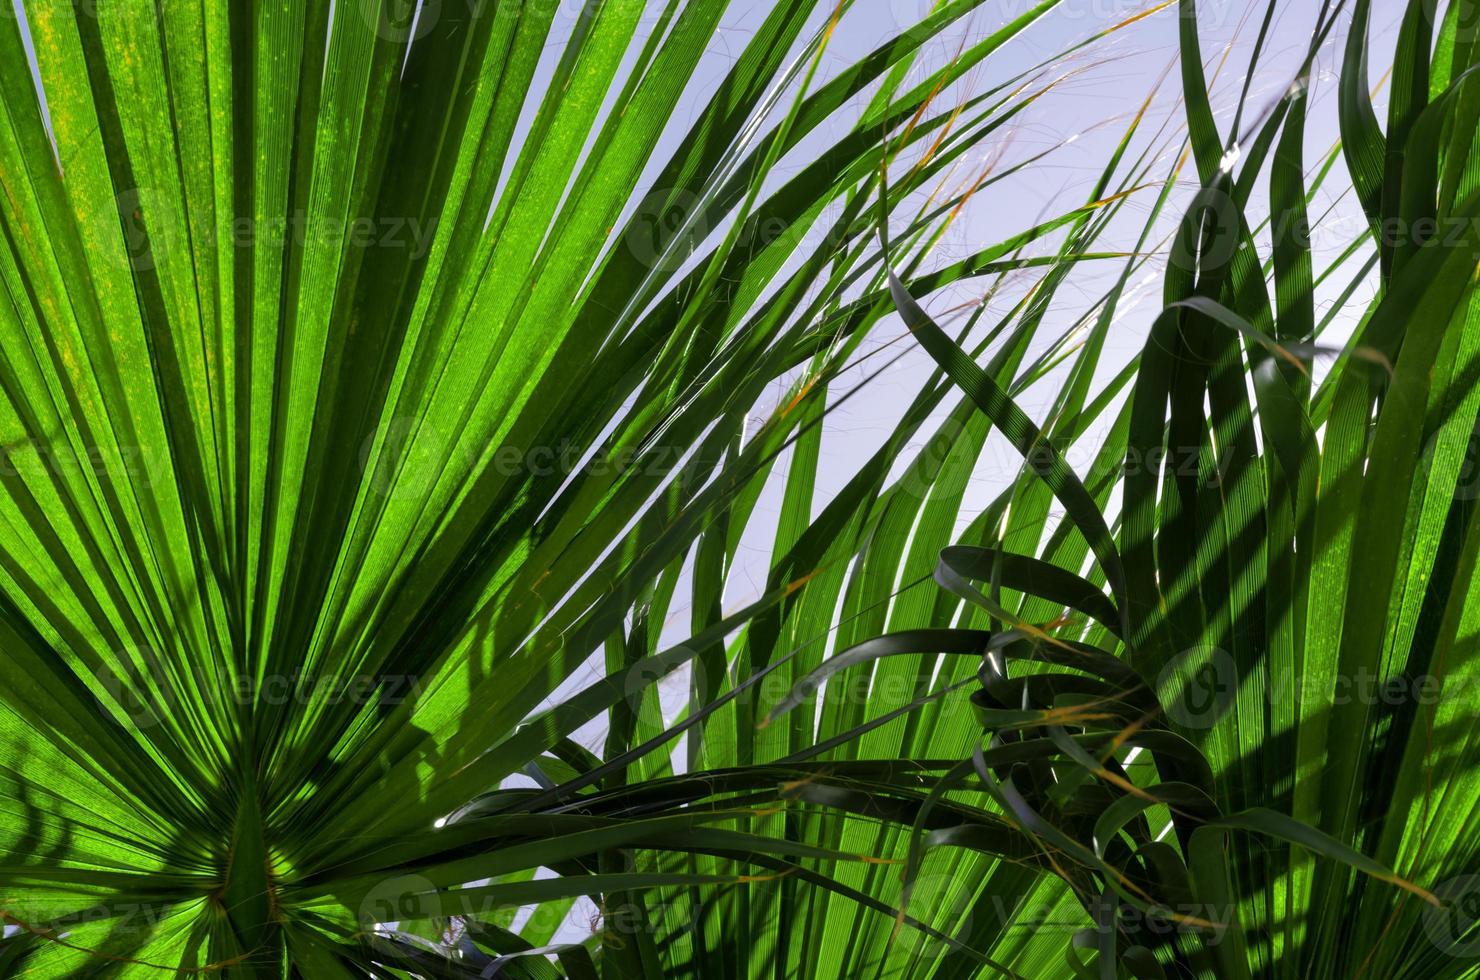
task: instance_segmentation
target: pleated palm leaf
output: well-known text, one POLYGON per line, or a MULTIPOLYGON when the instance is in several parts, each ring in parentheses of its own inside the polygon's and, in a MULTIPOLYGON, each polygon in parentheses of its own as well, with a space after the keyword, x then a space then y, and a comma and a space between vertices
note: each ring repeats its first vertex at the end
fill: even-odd
MULTIPOLYGON (((893 280, 893 293, 918 339, 1024 458, 1024 478, 938 559, 933 578, 943 591, 929 628, 892 632, 849 648, 806 678, 777 711, 789 711, 857 666, 900 663, 927 688, 942 654, 971 665, 978 730, 968 757, 931 786, 920 810, 899 906, 908 911, 963 846, 1000 856, 958 899, 969 914, 958 937, 1020 977, 1474 977, 1480 969, 1480 834, 1476 834, 1475 619, 1480 602, 1473 481, 1480 391, 1475 268, 1480 261, 1480 157, 1473 137, 1480 106, 1480 7, 1470 2, 1405 4, 1394 60, 1387 125, 1380 125, 1369 90, 1371 0, 1321 2, 1309 55, 1286 92, 1262 115, 1241 99, 1231 128, 1221 135, 1209 100, 1195 0, 1180 0, 1182 82, 1199 191, 1173 242, 1163 301, 1100 459, 1117 463, 1083 480, 1066 462, 1077 395, 1059 401, 1041 426, 1016 407, 998 371, 982 368, 931 320, 917 286, 893 280), (1319 276, 1308 225, 1312 197, 1342 155, 1368 225, 1319 276), (1305 154, 1313 64, 1328 49, 1338 50, 1341 146, 1307 173, 1305 154), (930 808, 955 811, 965 795, 1003 822, 995 833, 930 808), (1345 315, 1357 324, 1348 339, 1323 342, 1345 315), (1267 222, 1250 222, 1258 193, 1268 193, 1267 222), (1330 309, 1317 316, 1317 288, 1329 289, 1330 309), (1370 306, 1355 299, 1369 283, 1378 287, 1370 306)), ((1247 76, 1259 72, 1285 5, 1268 3, 1247 76)))
MULTIPOLYGON (((943 182, 975 145, 1034 100, 1033 73, 946 105, 936 98, 1059 3, 1048 0, 912 78, 916 55, 981 4, 954 0, 822 81, 821 59, 850 1, 777 0, 716 85, 700 76, 729 4, 590 0, 568 24, 555 3, 272 0, 206 4, 32 4, 0 30, 1 432, 7 466, 0 482, 0 972, 42 977, 224 974, 229 977, 659 975, 664 955, 700 970, 706 953, 664 923, 701 907, 709 930, 755 887, 839 888, 822 869, 885 852, 773 831, 781 787, 819 775, 808 761, 716 749, 712 771, 672 776, 653 683, 695 661, 692 727, 745 706, 768 664, 725 678, 725 639, 757 615, 801 599, 830 566, 785 561, 756 603, 723 613, 715 586, 780 452, 814 453, 829 389, 890 305, 874 230, 878 200, 918 202, 896 222, 896 261, 922 289, 1033 266, 1063 268, 1086 254, 1017 258, 1023 245, 1105 209, 1098 199, 927 275, 917 263, 982 181, 943 182), (599 900, 607 923, 589 941, 544 949, 575 897, 599 900), (694 637, 662 646, 662 624, 692 555, 694 637), (606 759, 582 749, 570 736, 593 719, 609 726, 606 759), (662 138, 695 88, 704 92, 691 126, 670 150, 662 138), (657 909, 637 896, 674 885, 694 904, 657 909), (609 671, 587 687, 572 679, 605 646, 609 671), (510 910, 532 904, 540 914, 516 935, 510 910), (749 426, 778 380, 790 391, 749 426)), ((850 784, 892 786, 916 770, 890 761, 855 765, 850 784)), ((841 894, 891 923, 895 906, 855 888, 841 894)))
MULTIPOLYGON (((990 516, 971 517, 970 486, 995 425, 943 370, 934 373, 873 454, 814 517, 805 506, 787 506, 774 533, 773 590, 807 569, 818 569, 805 589, 758 613, 727 650, 728 661, 707 654, 695 663, 696 682, 724 695, 685 747, 688 766, 709 771, 759 762, 802 770, 783 786, 786 809, 769 818, 775 835, 875 858, 825 867, 830 889, 806 887, 819 867, 787 868, 789 876, 699 903, 681 889, 657 889, 646 897, 675 938, 662 963, 665 977, 734 975, 803 975, 811 978, 1033 976, 1036 956, 1062 961, 1065 935, 1013 919, 1019 890, 1040 881, 1033 839, 995 813, 981 792, 964 786, 947 798, 935 793, 981 734, 966 697, 977 682, 981 637, 951 632, 963 604, 932 586, 939 551, 953 540, 958 521, 971 520, 967 537, 981 536, 990 516), (901 890, 916 833, 929 831, 939 843, 907 899, 901 890), (733 679, 766 674, 760 691, 736 691, 733 679), (1011 936, 993 935, 993 921, 1011 936)), ((1163 131, 1132 152, 1145 119, 1146 104, 1133 112, 1120 141, 1041 276, 1002 312, 993 301, 971 304, 960 333, 1002 390, 1016 396, 1061 377, 1067 365, 1076 377, 1063 391, 1055 438, 1076 442, 1101 425, 1134 376, 1129 366, 1096 392, 1091 383, 1120 299, 1156 254, 1148 237, 1175 189, 1174 175, 1156 174, 1180 141, 1163 131), (1104 294, 1084 313, 1052 327, 1053 313, 1082 302, 1073 295, 1080 261, 1137 200, 1150 202, 1141 248, 1121 258, 1104 294)), ((732 527, 707 530, 698 550, 694 596, 716 599, 723 584, 719 555, 732 527)), ((819 473, 821 445, 804 438, 787 465, 788 499, 806 500, 819 473)), ((1047 494, 1015 511, 1028 524, 1046 519, 1047 494)), ((911 280, 922 295, 950 284, 927 276, 911 280)), ((1072 896, 1045 897, 1074 918, 1072 896)), ((715 872, 719 864, 688 861, 680 866, 715 872)), ((1008 287, 997 280, 988 286, 988 301, 1008 287)))

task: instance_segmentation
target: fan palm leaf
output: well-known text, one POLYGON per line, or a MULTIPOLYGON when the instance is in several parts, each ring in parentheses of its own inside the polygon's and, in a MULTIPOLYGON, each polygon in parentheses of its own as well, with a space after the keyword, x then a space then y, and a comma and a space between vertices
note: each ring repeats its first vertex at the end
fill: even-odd
MULTIPOLYGON (((722 910, 777 875, 845 891, 810 868, 875 857, 873 848, 772 832, 778 789, 819 769, 748 750, 697 758, 711 776, 664 774, 650 687, 669 671, 724 654, 724 640, 758 615, 799 600, 835 556, 797 552, 754 603, 724 612, 713 577, 733 565, 737 533, 783 451, 806 458, 870 327, 891 310, 873 230, 877 201, 929 200, 895 216, 912 267, 982 182, 929 197, 965 153, 1037 97, 1032 70, 947 108, 935 97, 1058 5, 1045 0, 911 81, 916 55, 980 4, 951 0, 825 79, 819 66, 849 3, 775 2, 717 84, 700 76, 729 4, 592 0, 564 19, 557 4, 286 0, 160 5, 31 3, 0 31, 1 330, 0 481, 0 740, 0 965, 35 976, 441 976, 652 975, 660 951, 649 930, 545 948, 574 897, 597 895, 611 914, 636 895, 678 887, 722 910), (694 555, 694 637, 674 645, 660 629, 689 555, 694 555), (569 737, 593 718, 610 724, 606 760, 569 737), (777 380, 792 387, 757 430, 746 424, 777 380), (554 912, 516 936, 508 910, 533 904, 554 912), (608 675, 583 689, 572 677, 605 647, 608 675), (696 87, 704 93, 685 135, 664 141, 696 87), (859 104, 837 136, 825 123, 859 104), (879 186, 882 166, 916 160, 879 186), (541 788, 506 785, 523 772, 541 788)), ((931 287, 1043 265, 1019 250, 1108 207, 1099 198, 916 279, 931 287)), ((726 693, 706 682, 689 725, 756 709, 739 695, 768 676, 796 677, 772 634, 726 693)), ((862 762, 850 779, 885 789, 914 767, 862 762)), ((1084 234, 1054 268, 1093 257, 1084 234)), ((856 889, 845 894, 881 915, 893 907, 856 889)))
MULTIPOLYGON (((965 938, 1022 975, 1038 977, 1473 977, 1477 843, 1470 827, 1474 783, 1472 633, 1477 538, 1471 485, 1478 409, 1473 326, 1477 240, 1474 129, 1475 5, 1407 3, 1397 39, 1387 123, 1380 123, 1369 89, 1370 1, 1320 3, 1308 56, 1286 92, 1261 116, 1240 100, 1232 130, 1220 131, 1210 100, 1195 0, 1179 0, 1183 92, 1198 189, 1171 249, 1163 300, 1104 453, 1120 462, 1111 477, 1082 479, 1065 461, 1062 417, 1037 424, 1012 401, 1009 384, 952 340, 921 305, 928 292, 893 278, 892 295, 923 346, 1025 458, 1023 479, 954 546, 940 551, 933 578, 944 592, 930 631, 885 633, 826 662, 777 708, 789 712, 860 665, 896 662, 914 675, 922 652, 970 663, 978 730, 962 762, 929 790, 937 806, 966 798, 1035 842, 1036 857, 1024 861, 1020 842, 955 819, 942 826, 918 818, 900 908, 914 909, 913 889, 962 848, 996 856, 985 888, 969 880, 965 938), (1338 88, 1342 155, 1365 220, 1361 233, 1318 278, 1308 227, 1311 192, 1332 173, 1330 157, 1308 175, 1304 151, 1315 59, 1333 45, 1343 52, 1338 88), (1330 314, 1316 317, 1317 289, 1348 277, 1330 314), (1340 312, 1357 321, 1350 338, 1322 343, 1340 312), (1259 191, 1269 194, 1269 221, 1250 221, 1259 191), (1368 281, 1378 288, 1370 306, 1351 302, 1368 281)), ((1248 73, 1255 74, 1281 5, 1268 3, 1248 73)))

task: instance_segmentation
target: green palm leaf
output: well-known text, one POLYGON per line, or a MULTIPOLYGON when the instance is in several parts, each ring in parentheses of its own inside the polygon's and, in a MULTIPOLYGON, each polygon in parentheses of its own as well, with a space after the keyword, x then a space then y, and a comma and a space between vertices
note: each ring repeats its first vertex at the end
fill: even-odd
MULTIPOLYGON (((1084 478, 1064 463, 1060 416, 1034 423, 1007 395, 1009 385, 923 310, 928 291, 895 281, 892 295, 924 347, 1026 459, 1021 482, 944 553, 935 579, 943 588, 932 620, 887 624, 807 674, 782 709, 803 708, 819 689, 824 699, 863 664, 896 663, 927 686, 954 676, 918 656, 930 651, 970 665, 977 725, 962 760, 929 788, 930 801, 968 802, 984 816, 944 833, 916 819, 901 907, 916 908, 912 889, 930 891, 935 852, 973 849, 987 856, 987 877, 963 876, 965 931, 973 948, 1027 977, 1463 977, 1475 975, 1473 780, 1471 632, 1476 534, 1471 485, 1477 411, 1473 311, 1476 262, 1474 4, 1408 4, 1399 30, 1387 129, 1380 126, 1367 89, 1370 3, 1320 4, 1308 57, 1284 97, 1252 122, 1241 97, 1232 132, 1220 133, 1203 67, 1197 3, 1181 0, 1182 81, 1199 189, 1172 245, 1163 304, 1135 367, 1131 392, 1105 449, 1124 469, 1084 478), (1331 174, 1330 160, 1308 176, 1303 159, 1313 65, 1347 12, 1355 15, 1338 86, 1347 170, 1370 227, 1317 276, 1318 255, 1303 232, 1313 190, 1331 174), (1318 342, 1342 308, 1361 317, 1330 369, 1317 369, 1318 342), (1331 314, 1316 320, 1315 292, 1335 274, 1351 276, 1331 314), (1251 228, 1254 192, 1268 187, 1269 222, 1251 228), (1364 313, 1350 301, 1374 273, 1379 295, 1364 313), (1063 506, 1058 520, 1021 504, 1053 494, 1063 506), (1032 841, 1037 859, 1025 860, 1013 830, 1032 841), (1263 227, 1273 234, 1268 260, 1259 255, 1263 227), (1006 825, 987 833, 985 815, 1006 825)), ((913 961, 911 975, 970 975, 949 958, 913 961)), ((1281 4, 1269 3, 1248 73, 1252 77, 1281 4)), ((904 748, 943 747, 938 729, 904 748)))
MULTIPOLYGON (((714 922, 750 929, 775 894, 820 896, 804 929, 760 935, 756 962, 805 963, 826 938, 829 895, 860 916, 895 916, 870 883, 906 838, 871 841, 873 821, 777 814, 782 787, 805 783, 844 808, 872 792, 904 826, 924 819, 924 796, 900 784, 944 769, 900 750, 847 770, 799 759, 804 732, 755 733, 769 703, 741 696, 772 678, 787 686, 815 662, 851 556, 865 537, 898 553, 913 516, 905 497, 870 513, 891 461, 949 389, 933 378, 886 449, 819 524, 809 520, 821 425, 851 394, 838 383, 870 328, 890 312, 888 266, 873 239, 877 202, 916 202, 896 210, 895 267, 919 289, 1043 268, 1051 287, 1081 261, 1132 183, 932 272, 921 260, 983 181, 949 190, 948 170, 1043 93, 1037 68, 944 108, 936 98, 1059 4, 1046 0, 915 78, 916 55, 981 5, 952 0, 824 80, 818 67, 851 3, 774 2, 717 86, 699 72, 729 4, 590 0, 568 24, 553 4, 287 0, 157 5, 106 1, 81 5, 34 4, 0 30, 1 434, 7 467, 0 481, 0 916, 0 970, 38 976, 622 976, 709 970, 714 922), (719 598, 751 509, 783 453, 791 458, 774 579, 756 602, 726 613, 719 598), (641 922, 580 943, 556 942, 557 925, 580 895, 641 922), (656 680, 690 664, 696 696, 687 727, 668 731, 654 705, 656 680), (675 645, 661 629, 681 578, 693 597, 693 637, 675 645), (609 725, 604 760, 570 737, 593 718, 609 725), (604 647, 609 676, 572 693, 570 679, 604 647), (674 774, 657 751, 685 733, 692 773, 674 774), (746 423, 778 379, 790 392, 755 432, 746 423), (1029 257, 1023 248, 1062 229, 1071 237, 1057 257, 1029 257), (542 914, 516 933, 512 911, 531 904, 542 914), (685 134, 685 98, 707 87, 685 134), (673 925, 700 907, 698 930, 673 925)), ((965 456, 952 465, 920 464, 936 526, 962 494, 965 456)), ((846 587, 854 631, 872 628, 888 557, 846 587)), ((944 917, 907 914, 900 921, 981 967, 991 958, 943 933, 944 917)), ((940 815, 1016 841, 1003 821, 939 802, 940 815)), ((1044 312, 1040 299, 996 373, 1012 376, 1044 312)))

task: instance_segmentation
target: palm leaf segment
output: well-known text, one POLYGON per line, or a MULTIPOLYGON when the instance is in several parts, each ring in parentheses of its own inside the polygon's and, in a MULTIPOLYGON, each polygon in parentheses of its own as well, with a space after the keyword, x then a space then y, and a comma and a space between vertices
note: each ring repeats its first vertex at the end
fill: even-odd
MULTIPOLYGON (((610 679, 542 711, 551 694, 634 614, 659 622, 690 544, 719 514, 753 499, 775 456, 822 417, 822 392, 887 306, 870 201, 885 156, 917 155, 888 188, 891 201, 927 191, 1024 99, 1024 77, 943 111, 931 100, 1058 2, 1048 0, 906 85, 915 54, 979 3, 955 0, 824 82, 819 57, 851 3, 776 2, 671 153, 661 142, 725 17, 728 4, 592 0, 555 36, 557 3, 399 4, 377 0, 143 4, 36 4, 0 30, 1 436, 7 455, 0 495, 0 802, 0 964, 42 976, 196 974, 333 976, 455 969, 444 948, 415 938, 427 920, 460 920, 466 964, 530 952, 483 910, 672 885, 735 885, 747 869, 643 871, 610 856, 654 844, 733 857, 756 852, 745 833, 704 828, 747 818, 755 790, 796 776, 796 766, 735 777, 731 807, 690 808, 721 782, 634 803, 621 794, 626 763, 604 769, 565 736, 724 638, 751 615, 793 595, 802 567, 738 615, 708 617, 692 642, 653 659, 658 630, 635 630, 610 679), (569 794, 497 791, 504 778, 534 764, 612 797, 571 810, 569 794), (783 181, 775 165, 870 90, 844 134, 783 181), (804 376, 758 430, 740 438, 768 383, 804 376)), ((935 274, 933 285, 1005 269, 1037 229, 935 274)), ((922 249, 980 180, 909 216, 904 241, 922 249)), ((588 949, 552 952, 573 976, 589 969, 588 949)), ((613 721, 617 751, 633 738, 613 721)))
MULTIPOLYGON (((978 826, 935 826, 918 816, 901 906, 933 851, 1001 847, 1001 861, 977 902, 976 946, 1032 977, 1474 977, 1477 875, 1473 717, 1477 546, 1473 477, 1478 417, 1475 266, 1480 259, 1476 4, 1407 4, 1399 27, 1387 126, 1380 125, 1369 94, 1370 1, 1320 3, 1309 57, 1289 88, 1260 118, 1239 109, 1231 134, 1220 136, 1208 95, 1195 0, 1180 0, 1183 87, 1199 190, 1173 241, 1163 306, 1136 365, 1133 388, 1104 452, 1117 460, 1118 513, 1108 507, 1105 480, 1081 481, 1059 454, 1065 427, 1057 408, 1041 429, 925 312, 904 282, 890 281, 894 298, 922 345, 1025 457, 1025 477, 967 533, 971 543, 941 551, 934 580, 967 608, 967 626, 877 637, 824 663, 779 708, 787 711, 845 668, 927 651, 977 663, 978 744, 931 794, 932 805, 972 791, 1031 841, 1029 858, 978 826), (1307 221, 1312 199, 1341 153, 1368 225, 1317 279, 1307 221), (1352 14, 1338 85, 1342 143, 1308 176, 1304 154, 1313 62, 1345 14, 1352 14), (1012 936, 1045 908, 1045 872, 1073 908, 1044 941, 1012 936), (1343 346, 1317 344, 1364 283, 1380 287, 1343 346), (1357 266, 1327 314, 1317 317, 1317 291, 1342 266, 1357 266), (1270 222, 1253 228, 1247 216, 1261 187, 1270 195, 1270 222), (1066 518, 1051 531, 1036 502, 1051 496, 1066 518), (1317 382, 1315 354, 1338 355, 1317 382)), ((1247 73, 1254 77, 1282 4, 1269 3, 1247 73)))

